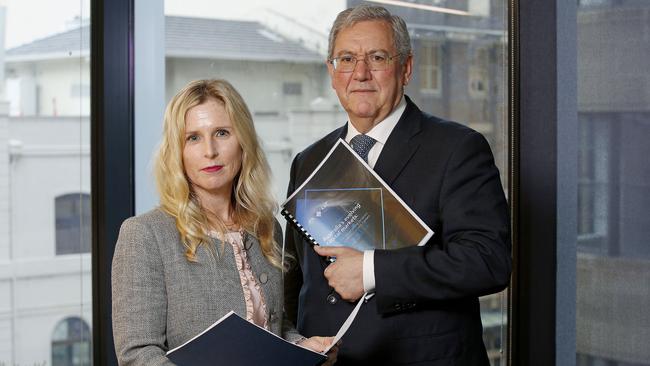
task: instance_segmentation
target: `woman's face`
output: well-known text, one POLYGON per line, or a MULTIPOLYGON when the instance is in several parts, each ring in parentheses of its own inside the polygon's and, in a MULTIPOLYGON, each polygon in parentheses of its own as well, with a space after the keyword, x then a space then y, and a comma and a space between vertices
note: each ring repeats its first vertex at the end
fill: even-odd
POLYGON ((242 149, 235 134, 232 122, 225 109, 224 105, 216 99, 210 98, 205 102, 188 110, 185 117, 185 144, 183 150, 183 161, 186 174, 196 194, 201 198, 207 195, 214 195, 229 199, 232 191, 233 181, 241 169, 242 159, 242 149))

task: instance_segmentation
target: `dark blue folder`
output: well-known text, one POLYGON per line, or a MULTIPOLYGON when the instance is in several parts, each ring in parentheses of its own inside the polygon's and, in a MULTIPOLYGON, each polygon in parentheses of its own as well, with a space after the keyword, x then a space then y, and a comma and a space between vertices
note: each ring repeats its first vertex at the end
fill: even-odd
POLYGON ((320 365, 326 360, 326 356, 293 344, 245 320, 233 312, 230 312, 201 334, 183 345, 169 352, 167 356, 172 362, 179 366, 235 365, 242 366, 257 366, 262 365, 271 366, 306 365, 304 366, 320 365))

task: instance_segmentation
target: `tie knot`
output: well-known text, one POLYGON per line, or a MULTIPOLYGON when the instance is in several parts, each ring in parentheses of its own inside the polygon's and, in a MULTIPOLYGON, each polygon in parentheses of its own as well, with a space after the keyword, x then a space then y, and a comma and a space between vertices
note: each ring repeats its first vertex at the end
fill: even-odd
POLYGON ((355 136, 351 139, 350 144, 353 149, 364 161, 368 162, 368 154, 370 150, 377 141, 371 137, 364 134, 360 134, 355 136))

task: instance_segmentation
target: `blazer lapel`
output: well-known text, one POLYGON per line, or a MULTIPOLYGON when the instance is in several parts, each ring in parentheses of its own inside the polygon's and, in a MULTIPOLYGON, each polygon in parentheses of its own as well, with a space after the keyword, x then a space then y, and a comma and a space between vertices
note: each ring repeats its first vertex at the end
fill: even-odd
POLYGON ((395 180, 416 151, 419 147, 419 143, 414 137, 420 130, 422 113, 406 95, 407 106, 402 116, 391 133, 375 165, 374 169, 389 186, 395 180))

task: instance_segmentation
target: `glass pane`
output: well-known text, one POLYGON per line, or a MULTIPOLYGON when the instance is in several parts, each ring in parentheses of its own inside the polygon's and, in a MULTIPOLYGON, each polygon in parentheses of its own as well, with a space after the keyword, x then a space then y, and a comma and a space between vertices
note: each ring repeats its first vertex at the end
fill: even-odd
POLYGON ((650 170, 648 165, 650 126, 650 75, 648 64, 650 57, 650 2, 639 0, 579 0, 578 5, 578 100, 579 146, 578 166, 577 321, 577 365, 582 366, 600 365, 613 366, 635 366, 650 365, 650 314, 647 309, 650 302, 650 241, 650 170))
POLYGON ((54 2, 31 0, 0 0, 0 361, 0 365, 90 364, 90 327, 92 319, 90 241, 90 105, 89 0, 65 0, 54 2))
MULTIPOLYGON (((347 117, 331 87, 325 61, 327 52, 327 36, 335 16, 346 7, 357 5, 361 1, 276 1, 271 3, 249 0, 238 1, 235 8, 225 1, 165 0, 166 48, 165 52, 166 102, 190 80, 201 78, 225 78, 239 90, 253 113, 257 131, 261 137, 274 175, 274 191, 281 202, 286 195, 291 161, 298 152, 344 123, 347 117)), ((398 2, 400 6, 388 6, 390 11, 403 17, 408 23, 414 49, 414 78, 405 92, 425 112, 466 124, 485 135, 494 153, 504 187, 508 179, 507 108, 507 4, 505 0, 434 1, 436 6, 449 9, 454 14, 411 7, 411 2, 398 2)), ((480 299, 486 345, 493 365, 503 365, 507 315, 505 292, 480 299)))

